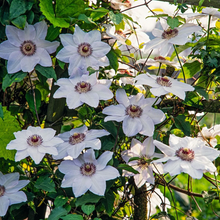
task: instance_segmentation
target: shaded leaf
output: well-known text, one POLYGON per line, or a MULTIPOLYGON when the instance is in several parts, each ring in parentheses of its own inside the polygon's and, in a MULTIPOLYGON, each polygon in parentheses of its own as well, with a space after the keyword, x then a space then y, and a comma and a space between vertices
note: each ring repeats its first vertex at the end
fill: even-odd
POLYGON ((35 183, 35 187, 38 189, 44 190, 48 192, 56 192, 55 188, 55 184, 52 179, 47 176, 40 176, 35 183))
POLYGON ((117 25, 120 24, 123 18, 123 15, 120 13, 114 14, 114 12, 110 11, 109 14, 109 16, 113 23, 117 25))
POLYGON ((87 215, 90 215, 95 209, 95 205, 85 205, 85 204, 81 206, 82 211, 87 215))
POLYGON ((66 217, 61 217, 62 220, 83 220, 83 217, 81 215, 75 214, 70 214, 68 215, 64 216, 66 217))
POLYGON ((103 199, 103 196, 99 196, 94 194, 90 192, 78 198, 77 199, 75 203, 76 206, 80 206, 88 203, 97 203, 102 197, 103 199))
POLYGON ((29 90, 26 94, 25 97, 27 101, 31 111, 34 113, 36 113, 36 110, 37 110, 38 111, 41 105, 41 94, 39 90, 38 89, 34 89, 34 93, 33 94, 33 90, 29 90), (36 100, 36 109, 35 108, 35 102, 36 100), (34 98, 35 95, 35 99, 34 98))
POLYGON ((56 80, 57 80, 57 77, 54 69, 52 68, 54 67, 44 67, 38 64, 37 66, 36 64, 35 70, 39 72, 41 74, 47 78, 52 78, 56 80))
POLYGON ((57 208, 53 209, 48 219, 49 220, 58 220, 63 216, 67 215, 68 211, 64 208, 62 207, 55 207, 57 208))
POLYGON ((183 115, 178 115, 178 116, 174 118, 175 124, 175 126, 179 129, 183 131, 186 136, 190 136, 191 132, 191 127, 189 122, 187 120, 186 122, 186 117, 183 115))

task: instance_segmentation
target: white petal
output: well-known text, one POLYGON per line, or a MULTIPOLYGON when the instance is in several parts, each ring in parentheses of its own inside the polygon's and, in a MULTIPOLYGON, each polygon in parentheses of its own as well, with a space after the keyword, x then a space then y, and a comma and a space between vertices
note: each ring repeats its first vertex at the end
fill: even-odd
POLYGON ((80 29, 78 25, 75 25, 75 30, 73 36, 73 40, 76 45, 78 45, 86 41, 84 39, 86 34, 86 33, 80 29))
POLYGON ((140 118, 140 122, 142 126, 141 131, 140 129, 139 133, 147 136, 153 136, 154 130, 154 125, 153 121, 150 117, 146 115, 142 115, 140 118))
POLYGON ((45 39, 47 34, 47 27, 48 29, 46 22, 44 21, 40 21, 42 22, 38 22, 34 24, 34 27, 36 31, 36 38, 43 39, 45 39))
POLYGON ((84 140, 92 140, 97 138, 98 137, 106 136, 110 134, 110 133, 103 129, 95 130, 97 129, 92 129, 88 131, 86 135, 86 139, 84 140))
POLYGON ((92 45, 91 45, 93 49, 92 54, 94 57, 99 58, 106 56, 106 55, 111 49, 111 47, 107 44, 101 41, 96 42, 92 43, 92 45))
POLYGON ((79 167, 75 165, 73 161, 62 161, 60 165, 59 164, 58 168, 60 171, 61 172, 65 174, 68 174, 68 172, 71 176, 72 171, 76 171, 78 170, 79 172, 79 167))
POLYGON ((92 183, 90 180, 91 179, 86 176, 79 176, 78 178, 74 179, 74 181, 72 185, 73 192, 76 198, 77 197, 78 197, 82 195, 87 192, 90 188, 92 183))
POLYGON ((16 155, 15 156, 15 161, 19 161, 29 156, 29 152, 28 154, 27 150, 20 150, 22 151, 17 151, 16 155))
POLYGON ((41 153, 37 150, 39 149, 34 147, 29 147, 27 150, 27 151, 32 159, 34 160, 35 164, 39 164, 43 158, 45 154, 46 153, 41 153))
POLYGON ((102 100, 108 100, 112 98, 113 96, 113 94, 110 89, 107 88, 107 86, 99 84, 97 84, 93 87, 93 91, 97 93, 99 95, 99 99, 102 100))
POLYGON ((30 40, 34 40, 36 36, 36 31, 33 25, 29 25, 27 23, 24 29, 25 30, 21 30, 18 32, 18 36, 19 38, 22 42, 25 41, 30 40))
POLYGON ((157 147, 165 154, 169 156, 171 156, 175 155, 175 150, 174 150, 170 147, 161 142, 160 142, 156 140, 155 141, 154 139, 153 144, 157 147))
POLYGON ((0 57, 4 59, 8 60, 11 53, 15 51, 20 51, 20 48, 15 46, 8 41, 10 40, 7 40, 3 42, 0 45, 0 57))
POLYGON ((111 121, 115 121, 120 122, 124 120, 125 118, 126 117, 128 116, 108 116, 106 118, 105 116, 104 122, 111 121))
POLYGON ((65 33, 67 34, 60 34, 59 36, 64 47, 67 46, 72 45, 70 46, 76 47, 76 45, 73 41, 73 35, 71 34, 65 33))
POLYGON ((118 105, 112 105, 107 107, 103 109, 102 113, 108 115, 121 116, 125 116, 125 110, 126 110, 124 106, 125 105, 120 104, 118 105))
POLYGON ((93 149, 89 149, 83 154, 83 158, 85 162, 92 163, 95 161, 96 161, 95 158, 95 153, 93 149))
POLYGON ((58 152, 56 147, 51 147, 53 146, 47 147, 46 147, 42 145, 38 146, 38 151, 41 153, 47 154, 46 153, 54 155, 58 155, 58 152))
POLYGON ((8 64, 7 62, 7 67, 8 73, 15 73, 19 71, 20 69, 21 71, 21 60, 23 59, 24 55, 21 55, 23 54, 19 51, 15 51, 13 52, 9 55, 8 64))
POLYGON ((99 139, 95 139, 90 141, 85 141, 85 145, 84 148, 92 148, 96 150, 102 149, 101 148, 101 141, 99 139))
POLYGON ((188 161, 182 161, 180 165, 182 169, 182 172, 188 173, 192 178, 197 179, 201 179, 203 175, 203 172, 200 168, 199 170, 195 169, 192 167, 190 162, 188 161))
POLYGON ((75 159, 76 158, 77 158, 85 147, 85 144, 84 143, 80 143, 75 145, 70 145, 72 146, 68 148, 67 151, 68 154, 75 159))
POLYGON ((94 42, 100 42, 101 40, 101 33, 97 30, 93 30, 87 33, 83 33, 86 35, 85 38, 85 39, 87 43, 92 44, 94 42))
POLYGON ((164 87, 160 86, 152 88, 150 90, 153 95, 158 96, 164 95, 168 93, 169 92, 165 90, 164 87))
POLYGON ((6 195, 9 199, 10 201, 9 205, 10 203, 10 205, 19 203, 27 201, 27 197, 25 193, 21 191, 17 192, 15 192, 11 194, 5 193, 5 197, 6 195))
POLYGON ((89 105, 90 106, 94 107, 94 108, 98 107, 99 103, 99 95, 96 93, 91 91, 86 93, 81 93, 80 100, 81 98, 81 102, 83 102, 89 105))
POLYGON ((31 181, 28 180, 21 180, 17 181, 17 184, 13 187, 9 189, 10 188, 6 187, 6 192, 9 193, 14 193, 23 188, 31 181))
POLYGON ((135 135, 141 131, 143 126, 142 125, 141 120, 138 118, 132 118, 128 116, 127 115, 123 121, 123 126, 122 124, 123 132, 129 137, 133 136, 135 135))
POLYGON ((33 70, 37 63, 39 63, 40 59, 40 57, 38 56, 33 55, 31 56, 24 56, 21 60, 20 62, 22 71, 25 72, 31 72, 33 70))
POLYGON ((42 66, 47 67, 53 66, 52 65, 52 61, 50 56, 46 50, 41 48, 38 48, 37 53, 35 55, 39 57, 40 59, 38 63, 42 66))
POLYGON ((123 106, 127 107, 131 104, 130 103, 127 96, 125 92, 126 91, 122 89, 118 89, 116 92, 116 99, 119 103, 125 105, 123 106))
POLYGON ((164 172, 169 172, 171 176, 173 176, 181 173, 182 171, 181 166, 180 168, 180 164, 181 160, 178 160, 174 161, 169 161, 165 164, 164 165, 164 172))
POLYGON ((104 195, 106 188, 106 182, 102 179, 100 179, 100 175, 95 175, 97 174, 91 176, 91 180, 92 184, 89 190, 93 193, 97 195, 102 196, 104 195))
POLYGON ((75 58, 75 59, 79 60, 76 58, 81 58, 79 54, 77 53, 75 52, 77 52, 75 47, 71 46, 66 46, 60 50, 56 56, 56 58, 62 61, 67 63, 74 62, 74 60, 70 58, 72 57, 70 56, 76 55, 75 58))
POLYGON ((105 170, 99 171, 98 169, 94 175, 99 175, 100 177, 100 179, 102 179, 106 181, 109 180, 114 179, 120 176, 120 175, 117 169, 111 166, 107 166, 103 169, 105 170))
POLYGON ((98 161, 97 167, 96 165, 97 170, 103 170, 106 166, 106 165, 109 161, 110 160, 112 159, 113 152, 107 151, 106 151, 98 158, 97 163, 98 161))
POLYGON ((9 205, 9 198, 5 196, 1 196, 3 197, 0 197, 0 205, 1 203, 0 208, 0 216, 4 216, 6 213, 8 209, 9 205))
POLYGON ((17 47, 21 47, 20 46, 23 42, 23 40, 20 40, 18 36, 18 32, 22 31, 15 27, 10 25, 6 25, 6 34, 8 39, 10 43, 17 47))

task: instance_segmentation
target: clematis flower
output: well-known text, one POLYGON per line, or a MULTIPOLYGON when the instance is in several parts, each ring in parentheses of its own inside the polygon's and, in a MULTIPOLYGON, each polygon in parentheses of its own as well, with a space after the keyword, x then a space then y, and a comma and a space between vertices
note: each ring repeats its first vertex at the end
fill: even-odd
POLYGON ((203 127, 201 132, 198 133, 198 138, 206 142, 207 144, 207 140, 214 148, 217 144, 217 139, 215 138, 217 135, 220 136, 220 125, 216 125, 214 126, 209 129, 207 127, 203 127))
POLYGON ((151 189, 153 188, 149 185, 151 184, 145 184, 147 185, 147 189, 149 193, 148 194, 148 204, 147 202, 148 208, 147 207, 148 212, 148 216, 151 216, 157 213, 157 211, 156 207, 160 207, 159 208, 162 212, 163 210, 166 212, 167 212, 167 208, 171 208, 170 203, 170 201, 165 197, 164 196, 161 192, 159 188, 157 188, 151 189), (164 210, 163 208, 164 206, 164 210))
POLYGON ((214 160, 219 156, 220 152, 213 148, 209 147, 201 140, 197 138, 186 137, 182 138, 178 137, 174 135, 170 135, 169 143, 170 147, 156 140, 152 142, 164 153, 164 157, 160 159, 154 161, 154 163, 163 162, 167 162, 164 165, 164 173, 169 172, 171 176, 179 174, 183 172, 189 174, 193 178, 198 179, 202 178, 204 172, 215 172, 216 168, 212 162, 214 160))
POLYGON ((79 197, 88 191, 88 190, 95 194, 102 196, 104 195, 106 188, 106 181, 117 178, 120 175, 117 169, 111 166, 107 165, 108 161, 112 158, 113 153, 109 151, 104 152, 96 161, 95 156, 94 149, 88 149, 85 153, 81 155, 76 159, 68 161, 63 161, 58 167, 61 172, 65 174, 61 187, 72 187, 73 192, 75 197, 79 197))
POLYGON ((57 81, 57 85, 61 86, 60 87, 54 94, 54 98, 66 98, 66 100, 67 104, 70 109, 74 109, 80 106, 84 103, 88 104, 90 106, 97 108, 100 100, 108 100, 112 98, 113 94, 109 88, 112 81, 108 80, 97 80, 96 74, 91 74, 90 76, 88 75, 82 75, 81 77, 69 78, 62 78, 57 81))
POLYGON ((16 204, 27 201, 27 197, 24 192, 20 191, 19 190, 26 186, 29 182, 29 180, 19 180, 19 173, 12 173, 3 175, 0 171, 0 215, 0 216, 4 216, 6 213, 10 205, 16 204))
POLYGON ((145 44, 145 51, 149 51, 152 49, 159 48, 160 56, 167 56, 167 55, 170 51, 172 49, 173 45, 183 45, 189 41, 189 40, 188 36, 196 32, 202 30, 200 29, 202 28, 197 25, 189 23, 187 23, 179 27, 172 29, 166 24, 164 26, 162 23, 163 29, 164 30, 162 30, 155 28, 152 32, 152 33, 155 37, 154 39, 150 41, 145 44))
POLYGON ((162 111, 158 109, 154 109, 152 106, 157 99, 149 98, 145 99, 142 93, 138 93, 137 95, 128 97, 123 89, 118 89, 116 92, 116 99, 119 103, 119 105, 112 105, 107 107, 103 109, 102 113, 108 115, 104 120, 105 122, 113 120, 119 122, 123 121, 122 127, 124 132, 128 137, 136 135, 138 133, 148 136, 152 136, 154 132, 154 125, 161 123, 165 119, 165 115, 162 111))
POLYGON ((49 54, 55 52, 57 47, 59 46, 59 42, 56 41, 52 42, 45 40, 47 33, 47 25, 45 21, 41 21, 33 25, 26 24, 23 30, 17 28, 13 26, 9 25, 6 26, 6 33, 8 40, 7 40, 0 44, 0 57, 4 59, 8 60, 7 67, 8 73, 12 74, 21 70, 24 72, 31 72, 37 64, 47 67, 52 66, 51 58, 49 54))
POLYGON ((15 161, 19 161, 29 156, 33 159, 36 164, 39 164, 43 158, 46 153, 54 155, 58 154, 56 147, 54 146, 63 142, 63 140, 58 137, 54 137, 54 136, 56 132, 54 129, 48 128, 35 127, 29 126, 27 130, 17 131, 19 132, 14 132, 16 139, 11 141, 7 146, 6 149, 12 150, 13 149, 17 150, 17 152, 15 156, 15 161))
POLYGON ((190 85, 179 81, 170 77, 166 76, 162 77, 148 74, 139 74, 135 79, 137 80, 136 84, 139 85, 147 85, 152 87, 150 90, 153 95, 158 96, 164 95, 168 93, 172 93, 180 98, 184 100, 185 98, 185 92, 188 91, 193 91, 194 89, 194 87, 190 85))
POLYGON ((97 130, 99 129, 94 129, 88 130, 88 129, 84 124, 84 126, 77 128, 73 129, 70 131, 58 135, 58 137, 65 141, 57 146, 58 154, 57 156, 53 156, 53 158, 57 159, 61 159, 67 156, 71 156, 72 158, 76 158, 79 156, 83 149, 87 148, 91 148, 97 150, 101 149, 101 141, 97 138, 104 136, 109 135, 109 132, 108 132, 103 129, 97 130))
MULTIPOLYGON (((155 179, 154 178, 153 171, 157 171, 154 166, 155 165, 151 164, 153 158, 156 157, 160 157, 163 155, 155 153, 155 147, 153 144, 153 139, 154 138, 150 137, 148 139, 147 137, 143 143, 133 138, 131 142, 131 146, 130 150, 126 150, 121 153, 123 160, 130 166, 139 172, 139 174, 127 173, 125 173, 125 175, 134 176, 134 180, 136 185, 138 188, 142 186, 145 182, 147 182, 151 184, 154 184, 155 179), (138 157, 140 159, 129 161, 131 158, 136 158, 138 157)), ((163 174, 163 172, 159 166, 162 167, 159 164, 158 168, 163 174)))
POLYGON ((78 67, 83 67, 87 69, 87 67, 91 67, 94 69, 99 69, 100 66, 109 66, 109 61, 106 55, 110 50, 111 48, 109 45, 101 41, 101 34, 98 30, 94 30, 87 33, 83 32, 76 24, 74 34, 60 34, 60 38, 64 48, 60 50, 56 57, 60 60, 64 62, 69 63, 69 67, 68 69, 71 76, 78 67))

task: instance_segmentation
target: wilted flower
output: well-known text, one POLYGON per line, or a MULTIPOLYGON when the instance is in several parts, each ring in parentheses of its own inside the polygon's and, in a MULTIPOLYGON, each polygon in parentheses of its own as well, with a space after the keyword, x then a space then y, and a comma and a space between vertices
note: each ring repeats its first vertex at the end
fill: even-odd
POLYGON ((65 174, 61 187, 72 187, 73 192, 75 197, 79 197, 88 191, 88 190, 95 194, 102 196, 104 195, 106 188, 106 181, 109 180, 114 179, 120 175, 117 169, 111 166, 106 165, 111 158, 113 153, 109 151, 104 152, 96 161, 94 150, 90 149, 85 152, 85 153, 81 155, 76 159, 68 161, 63 161, 58 167, 61 172, 65 174))
POLYGON ((128 97, 123 89, 118 89, 116 92, 116 99, 119 103, 119 105, 112 105, 107 107, 103 109, 102 113, 108 115, 104 120, 105 122, 113 120, 119 122, 123 121, 122 127, 125 134, 130 137, 135 135, 138 133, 148 136, 152 136, 154 132, 154 125, 161 123, 165 119, 165 115, 162 111, 158 109, 154 109, 152 106, 157 99, 151 98, 147 98, 145 99, 142 93, 138 93, 137 95, 128 97))
POLYGON ((50 54, 56 51, 56 49, 59 45, 59 42, 56 41, 52 42, 45 40, 47 33, 47 25, 45 21, 41 21, 33 25, 26 24, 24 30, 19 29, 10 25, 6 25, 6 34, 9 39, 0 44, 0 57, 8 60, 7 69, 9 73, 14 73, 20 70, 24 72, 31 72, 37 64, 47 67, 52 65, 50 54))
POLYGON ((26 186, 29 182, 29 180, 19 180, 19 173, 12 173, 3 175, 0 171, 0 215, 0 216, 4 216, 6 213, 10 205, 16 204, 27 201, 27 197, 24 192, 20 191, 19 190, 26 186))
POLYGON ((6 149, 12 150, 13 149, 17 150, 17 152, 15 156, 15 161, 19 161, 29 156, 33 159, 36 164, 39 164, 43 158, 46 153, 54 155, 58 154, 57 150, 54 146, 63 142, 63 140, 59 138, 54 136, 56 132, 54 129, 48 128, 35 127, 29 126, 27 130, 17 131, 19 132, 14 132, 16 139, 11 141, 7 146, 6 149))
POLYGON ((60 87, 56 92, 55 91, 54 98, 61 98, 65 97, 66 99, 67 104, 70 109, 74 109, 80 106, 84 103, 88 104, 88 105, 96 108, 99 104, 99 100, 108 100, 112 98, 113 94, 109 88, 111 83, 110 80, 98 80, 95 73, 90 75, 82 75, 81 77, 69 78, 62 78, 57 81, 57 85, 61 86, 60 87))
POLYGON ((147 85, 152 87, 150 90, 153 95, 158 96, 164 95, 168 93, 172 93, 180 98, 184 100, 185 98, 185 92, 188 91, 193 91, 194 89, 194 87, 190 85, 179 81, 170 77, 166 76, 162 77, 163 76, 158 76, 147 74, 139 74, 135 79, 137 80, 136 84, 139 85, 147 85))
MULTIPOLYGON (((155 151, 155 147, 153 144, 153 139, 154 138, 150 137, 148 139, 147 137, 143 143, 133 138, 131 142, 131 146, 130 150, 126 150, 121 153, 122 157, 127 164, 139 172, 139 174, 127 173, 126 171, 125 175, 134 176, 134 180, 137 187, 141 187, 143 184, 147 182, 151 184, 154 184, 154 179, 153 170, 157 172, 157 171, 154 166, 151 162, 154 157, 160 157, 163 155, 161 154, 156 154, 155 151), (132 158, 140 158, 130 161, 128 161, 132 158)), ((159 167, 158 165, 158 169, 161 170, 159 167)), ((163 171, 160 172, 163 173, 163 171)))
POLYGON ((87 33, 83 32, 76 24, 74 34, 62 34, 60 35, 61 41, 64 47, 64 48, 60 50, 56 57, 60 60, 64 62, 69 63, 69 74, 72 75, 77 68, 80 67, 85 67, 87 70, 87 67, 91 67, 95 69, 99 69, 100 66, 107 66, 109 65, 109 61, 106 55, 110 50, 111 48, 109 45, 101 41, 101 34, 98 30, 94 30, 87 33))
POLYGON ((169 172, 171 176, 179 174, 183 172, 189 174, 193 178, 198 179, 202 178, 204 172, 215 172, 216 168, 212 162, 214 160, 219 156, 220 152, 217 150, 207 146, 203 141, 197 138, 186 137, 182 138, 178 137, 174 135, 170 135, 169 143, 170 147, 156 140, 152 142, 164 153, 164 157, 160 159, 154 161, 154 163, 161 162, 166 162, 164 165, 164 173, 169 172))
POLYGON ((63 143, 62 143, 57 146, 58 154, 57 156, 52 156, 56 159, 61 159, 69 155, 73 158, 77 158, 80 154, 85 148, 91 148, 97 150, 101 149, 101 141, 97 138, 104 136, 109 135, 109 132, 108 132, 103 129, 94 129, 88 130, 88 129, 84 124, 84 126, 70 130, 70 131, 57 135, 65 142, 63 143))

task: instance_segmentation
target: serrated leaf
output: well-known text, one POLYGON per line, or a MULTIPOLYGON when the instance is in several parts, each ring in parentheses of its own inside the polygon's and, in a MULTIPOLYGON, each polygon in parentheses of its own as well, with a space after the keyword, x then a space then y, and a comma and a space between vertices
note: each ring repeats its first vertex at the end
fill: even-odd
POLYGON ((134 169, 130 166, 126 164, 118 164, 120 165, 116 168, 121 169, 134 173, 135 174, 139 174, 139 172, 138 171, 134 169))
POLYGON ((68 211, 64 208, 62 207, 56 207, 56 208, 52 210, 51 214, 49 216, 48 220, 58 220, 63 216, 67 215, 68 211))
POLYGON ((57 197, 56 198, 54 202, 55 207, 61 206, 65 205, 68 200, 68 198, 67 197, 59 196, 57 197))
POLYGON ((112 48, 106 56, 108 57, 110 64, 111 67, 117 72, 119 66, 118 61, 118 56, 114 51, 112 48))
POLYGON ((47 78, 52 78, 56 80, 57 80, 57 77, 54 69, 52 68, 54 67, 44 67, 40 65, 36 65, 35 70, 39 72, 41 74, 47 78))
POLYGON ((95 205, 82 205, 81 208, 83 212, 87 215, 90 215, 95 209, 95 205))
POLYGON ((39 90, 38 89, 34 89, 34 93, 33 94, 33 90, 29 90, 26 94, 25 97, 27 101, 31 111, 34 113, 36 113, 35 111, 37 110, 38 111, 41 105, 41 94, 39 90), (36 110, 35 107, 35 103, 36 105, 36 110), (35 100, 34 98, 35 95, 35 100))
POLYGON ((97 203, 102 197, 103 199, 103 196, 99 196, 89 192, 89 193, 86 194, 81 197, 77 198, 76 202, 75 203, 75 204, 77 207, 88 203, 97 203))
POLYGON ((80 215, 74 214, 70 214, 64 217, 61 217, 62 220, 83 220, 83 217, 80 215))
POLYGON ((9 12, 10 19, 16 18, 17 17, 24 13, 28 10, 30 10, 34 2, 23 0, 13 0, 11 3, 10 7, 9 12))
POLYGON ((177 17, 171 18, 173 17, 168 17, 167 20, 167 24, 172 28, 170 29, 175 29, 173 28, 178 27, 179 23, 179 21, 177 17))
POLYGON ((123 18, 123 15, 120 13, 113 14, 115 13, 111 11, 109 12, 109 16, 112 22, 117 25, 120 24, 123 18))
POLYGON ((39 189, 49 192, 56 192, 55 188, 55 184, 52 179, 47 176, 40 176, 35 183, 35 187, 38 189, 39 189))
POLYGON ((2 85, 2 89, 4 90, 8 87, 12 85, 11 84, 14 82, 19 82, 23 80, 27 74, 28 73, 25 73, 21 71, 19 72, 18 72, 14 74, 10 74, 10 75, 8 74, 4 77, 2 85))
POLYGON ((15 19, 11 21, 14 25, 20 29, 23 29, 25 26, 27 18, 26 15, 22 15, 20 16, 15 19))

